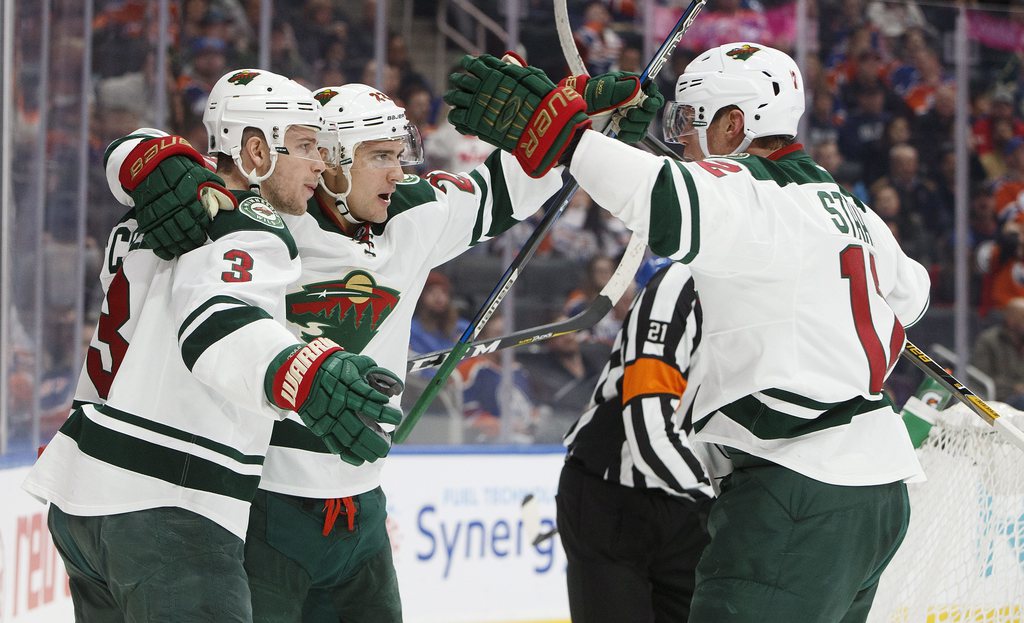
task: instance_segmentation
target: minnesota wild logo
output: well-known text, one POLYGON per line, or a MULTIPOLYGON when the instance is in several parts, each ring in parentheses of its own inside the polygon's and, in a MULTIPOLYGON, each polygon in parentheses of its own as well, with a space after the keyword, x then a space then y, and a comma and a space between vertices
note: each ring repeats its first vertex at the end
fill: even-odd
POLYGON ((259 72, 247 70, 243 70, 236 73, 228 78, 228 82, 240 86, 247 85, 261 73, 259 72))
POLYGON ((326 106, 331 99, 338 94, 338 91, 331 89, 325 89, 316 93, 314 97, 322 106, 326 106))
POLYGON ((352 352, 360 352, 377 333, 382 323, 396 307, 401 295, 397 290, 378 286, 373 276, 363 270, 354 270, 341 279, 303 285, 301 291, 286 295, 287 319, 301 327, 304 339, 320 336, 328 337, 352 352))
POLYGON ((762 49, 748 44, 744 44, 743 46, 733 49, 726 53, 726 55, 732 57, 737 60, 746 61, 754 54, 762 49))

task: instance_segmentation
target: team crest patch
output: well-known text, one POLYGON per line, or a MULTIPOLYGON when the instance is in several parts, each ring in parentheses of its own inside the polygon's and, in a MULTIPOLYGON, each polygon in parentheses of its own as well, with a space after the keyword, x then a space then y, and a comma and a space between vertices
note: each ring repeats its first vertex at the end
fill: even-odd
POLYGON ((314 97, 322 106, 326 106, 331 99, 335 96, 338 95, 338 91, 331 89, 324 89, 316 94, 314 97))
POLYGON ((236 73, 228 78, 228 82, 239 86, 243 86, 248 84, 260 74, 260 72, 244 70, 236 73))
POLYGON ((285 227, 283 220, 273 207, 260 197, 249 197, 240 202, 238 209, 241 213, 250 218, 267 226, 278 229, 282 229, 285 227))
POLYGON ((325 336, 345 346, 347 351, 360 352, 378 332, 382 324, 398 304, 401 294, 396 290, 379 285, 373 275, 363 270, 355 270, 338 279, 302 285, 301 291, 286 295, 287 320, 302 327, 303 337, 308 340, 318 336, 325 336))
POLYGON ((412 174, 405 174, 404 178, 397 184, 413 184, 417 183, 420 179, 420 177, 416 175, 412 174))
POLYGON ((735 48, 725 54, 737 60, 746 61, 754 54, 762 49, 745 43, 743 46, 735 48))

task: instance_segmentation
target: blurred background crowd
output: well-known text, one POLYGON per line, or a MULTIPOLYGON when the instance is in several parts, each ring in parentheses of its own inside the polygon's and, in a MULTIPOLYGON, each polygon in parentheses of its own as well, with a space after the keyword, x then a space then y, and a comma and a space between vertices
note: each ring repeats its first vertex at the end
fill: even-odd
MULTIPOLYGON (((491 148, 456 132, 444 119, 446 78, 463 52, 500 54, 512 44, 556 80, 568 71, 558 45, 551 0, 292 0, 94 0, 89 7, 70 0, 7 0, 3 10, 3 158, 0 173, 4 188, 0 364, 0 456, 28 456, 65 418, 103 294, 97 279, 107 235, 124 211, 108 193, 101 160, 108 142, 138 127, 155 126, 186 136, 197 147, 207 144, 201 116, 210 88, 227 69, 262 66, 315 88, 357 81, 376 86, 399 102, 423 135, 427 160, 418 170, 467 171, 482 161, 491 148)), ((1024 1, 999 3, 854 0, 711 0, 657 81, 667 100, 673 97, 675 78, 699 50, 740 39, 766 42, 800 59, 809 96, 800 140, 815 159, 883 218, 911 256, 930 268, 933 284, 930 313, 909 335, 920 344, 953 347, 953 306, 966 305, 971 377, 988 397, 1015 404, 1024 389, 1024 1), (966 231, 956 236, 957 135, 966 136, 966 231), (956 248, 965 239, 968 259, 967 291, 954 288, 956 248), (958 59, 969 67, 968 79, 958 83, 954 72, 958 59), (955 124, 959 107, 966 106, 966 128, 955 124)), ((555 442, 586 406, 633 291, 604 320, 588 331, 465 361, 422 426, 418 442, 555 442)), ((557 321, 585 310, 614 271, 630 233, 579 191, 485 335, 557 321)), ((686 4, 681 0, 567 0, 576 43, 591 73, 640 70, 686 4)), ((416 353, 446 348, 456 340, 532 228, 525 224, 432 273, 417 309, 412 347, 416 353)), ((899 367, 888 388, 899 402, 916 386, 916 377, 899 367)), ((409 406, 430 373, 412 377, 404 405, 409 406)))

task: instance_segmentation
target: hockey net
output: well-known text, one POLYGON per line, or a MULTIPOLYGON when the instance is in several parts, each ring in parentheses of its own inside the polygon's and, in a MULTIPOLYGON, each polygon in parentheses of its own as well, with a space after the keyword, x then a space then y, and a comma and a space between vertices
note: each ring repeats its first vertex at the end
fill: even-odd
MULTIPOLYGON (((928 479, 925 483, 908 484, 912 510, 910 526, 904 543, 882 577, 868 621, 872 623, 1024 623, 1024 453, 1006 440, 960 403, 943 411, 918 453, 928 479)), ((994 409, 1019 427, 1024 426, 1024 415, 1004 404, 992 403, 994 409)))

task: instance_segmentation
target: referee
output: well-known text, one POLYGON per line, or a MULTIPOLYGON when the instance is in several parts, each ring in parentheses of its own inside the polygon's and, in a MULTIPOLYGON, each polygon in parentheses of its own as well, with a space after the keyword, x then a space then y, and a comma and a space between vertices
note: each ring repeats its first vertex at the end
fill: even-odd
POLYGON ((563 439, 568 451, 557 492, 557 525, 568 560, 567 579, 571 618, 574 623, 609 623, 613 622, 664 623, 686 621, 694 587, 694 570, 707 541, 706 520, 713 494, 707 475, 689 447, 686 436, 692 426, 683 412, 676 413, 700 339, 701 312, 688 266, 655 257, 642 268, 637 283, 643 287, 642 276, 657 270, 633 301, 593 395, 589 409, 573 424, 563 439))

